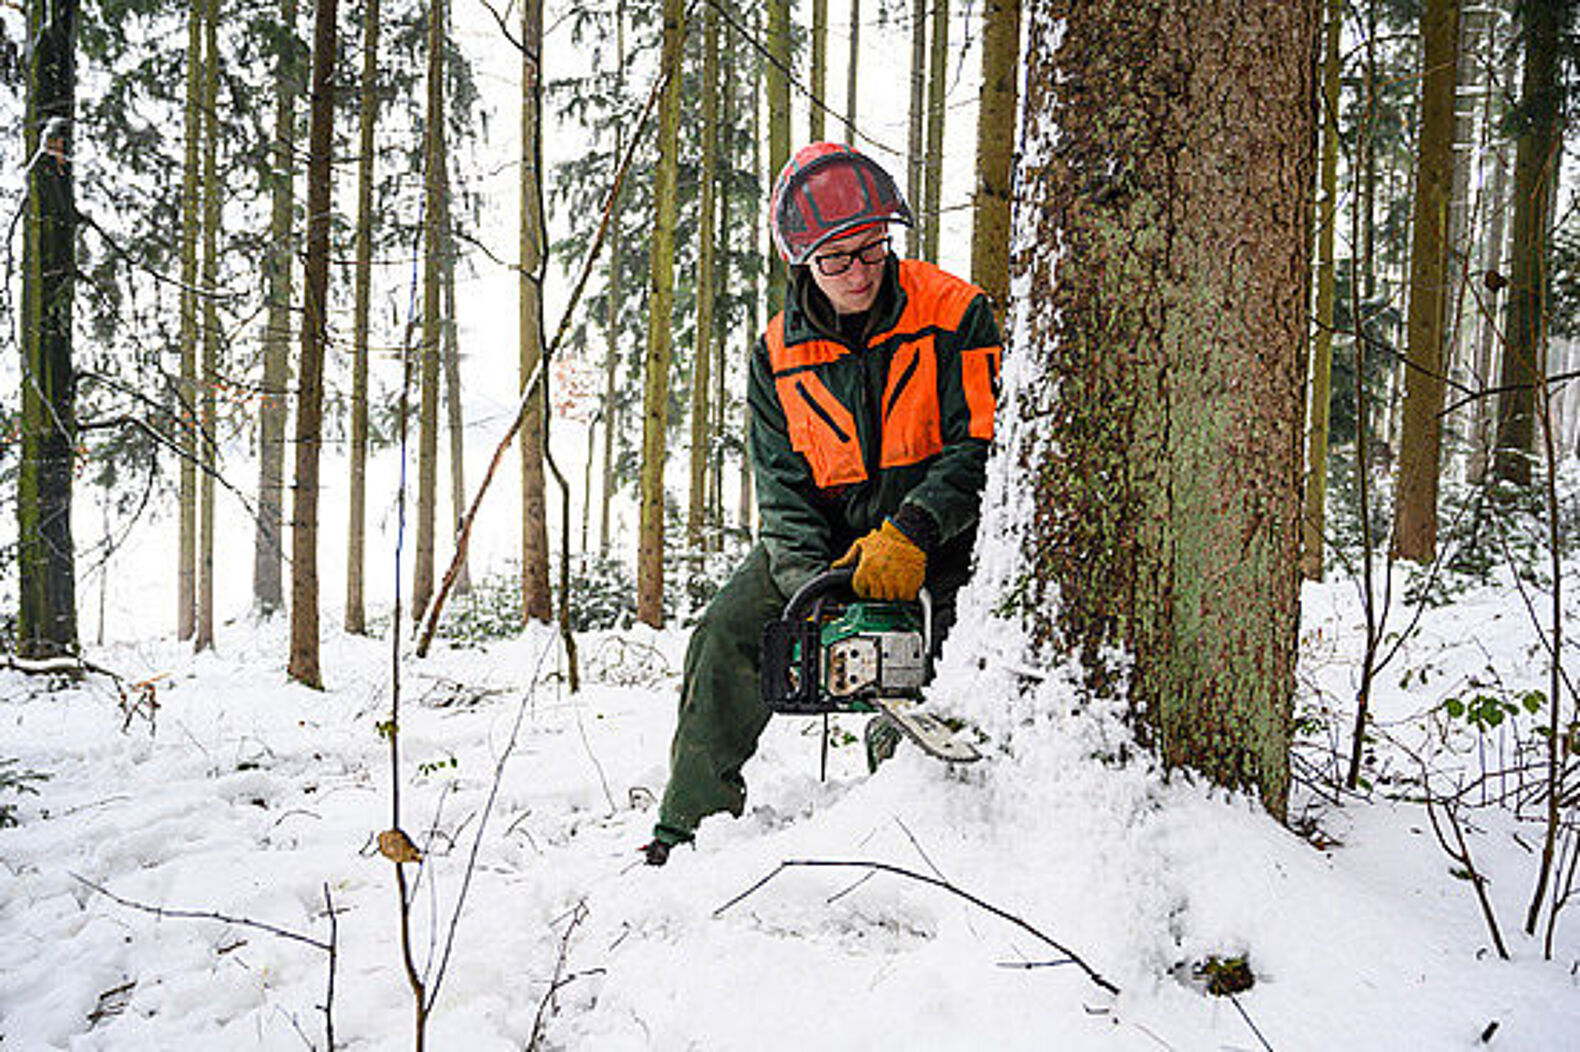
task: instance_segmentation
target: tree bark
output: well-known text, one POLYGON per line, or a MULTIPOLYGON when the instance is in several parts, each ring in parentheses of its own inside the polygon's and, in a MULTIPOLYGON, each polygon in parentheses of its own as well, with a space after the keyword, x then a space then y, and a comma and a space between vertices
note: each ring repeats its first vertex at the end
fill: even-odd
POLYGON ((1426 565, 1435 557, 1444 380, 1449 360, 1445 345, 1449 273, 1448 215, 1453 179, 1453 148, 1460 12, 1459 0, 1426 0, 1422 8, 1423 66, 1412 241, 1405 400, 1396 485, 1393 551, 1398 557, 1426 565))
POLYGON ((933 262, 938 262, 942 220, 943 149, 946 120, 946 95, 948 65, 949 0, 933 0, 933 18, 930 41, 931 49, 926 127, 925 200, 923 208, 926 218, 923 228, 923 258, 933 262))
POLYGON ((1327 21, 1322 79, 1320 197, 1317 220, 1316 309, 1313 331, 1305 483, 1303 497, 1301 569, 1305 577, 1314 581, 1323 579, 1325 548, 1325 514, 1330 428, 1332 351, 1335 316, 1337 196, 1337 170, 1341 137, 1339 117, 1341 79, 1340 44, 1343 26, 1343 0, 1327 0, 1327 21))
MULTIPOLYGON (((614 450, 620 413, 617 401, 620 333, 619 322, 622 297, 623 238, 619 235, 621 218, 620 200, 616 198, 610 209, 610 227, 614 234, 609 240, 609 258, 606 297, 605 395, 603 409, 603 428, 604 440, 600 508, 599 555, 607 558, 611 541, 611 512, 615 487, 614 450)), ((625 59, 625 0, 619 0, 616 6, 616 26, 615 77, 617 93, 623 95, 625 59)), ((616 158, 624 156, 622 128, 615 128, 614 154, 616 158)))
POLYGON ((1525 45, 1521 95, 1521 131, 1517 138, 1514 178, 1513 243, 1506 336, 1499 387, 1494 471, 1499 479, 1521 487, 1531 484, 1535 431, 1536 385, 1545 379, 1547 265, 1552 188, 1556 185, 1561 154, 1558 67, 1560 2, 1532 2, 1521 5, 1525 45))
POLYGON ((202 118, 204 52, 203 17, 206 0, 189 0, 186 84, 181 236, 180 371, 177 387, 179 434, 177 617, 177 639, 191 640, 196 626, 198 499, 197 467, 199 448, 197 409, 198 309, 202 118))
POLYGON ((349 496, 345 629, 348 633, 363 634, 367 630, 364 574, 366 561, 366 474, 369 434, 369 408, 368 403, 374 187, 378 109, 378 65, 381 10, 379 0, 365 0, 359 113, 358 212, 355 238, 353 348, 350 431, 349 496))
POLYGON ((861 28, 861 0, 850 0, 850 21, 849 50, 847 70, 844 144, 851 145, 855 144, 858 97, 858 76, 861 28))
MULTIPOLYGON (((465 433, 463 387, 461 375, 456 288, 456 266, 458 255, 451 208, 451 193, 447 162, 441 170, 441 225, 442 241, 441 264, 441 361, 444 378, 446 421, 449 455, 452 534, 458 533, 460 520, 467 505, 467 493, 465 481, 465 433)), ((465 595, 471 591, 467 553, 461 550, 452 589, 456 595, 465 595)))
POLYGON ((1037 358, 1037 386, 1018 416, 1024 439, 1012 443, 1037 507, 1024 542, 1025 588, 1016 602, 1036 641, 1075 662, 1090 692, 1127 700, 1138 726, 1170 766, 1190 766, 1222 784, 1256 789, 1270 813, 1282 818, 1287 804, 1298 589, 1300 442, 1316 109, 1313 59, 1322 18, 1320 0, 1209 0, 1186 7, 1160 0, 1049 0, 1031 7, 1023 209, 1016 272, 1031 298, 1017 346, 1037 358))
POLYGON ((973 203, 972 280, 987 292, 1001 313, 1008 303, 1009 251, 1011 211, 1011 175, 1014 156, 1016 112, 1018 93, 1020 26, 1020 0, 986 0, 982 47, 982 81, 977 132, 977 170, 976 193, 973 203))
POLYGON ((924 141, 924 108, 926 104, 926 26, 927 0, 913 0, 911 34, 911 84, 907 147, 907 199, 913 211, 913 223, 907 241, 909 255, 920 258, 925 252, 925 232, 928 219, 924 208, 925 172, 924 141))
POLYGON ((217 116, 219 55, 217 42, 218 0, 205 0, 204 29, 206 59, 203 78, 203 124, 202 171, 203 201, 201 281, 203 286, 200 427, 199 534, 194 651, 214 648, 215 478, 219 469, 216 396, 218 383, 219 323, 216 295, 218 287, 218 250, 221 215, 217 167, 219 128, 217 116))
MULTIPOLYGON (((665 88, 660 107, 659 153, 654 186, 655 222, 650 253, 651 281, 649 330, 645 366, 641 500, 637 573, 637 618, 655 628, 663 627, 664 563, 664 471, 674 278, 674 246, 677 205, 678 139, 681 104, 681 77, 673 74, 665 88)), ((682 58, 685 13, 683 0, 664 0, 663 69, 678 72, 682 58)))
POLYGON ((26 196, 24 203, 21 326, 21 445, 18 475, 18 587, 17 648, 22 657, 45 658, 74 654, 78 645, 71 510, 77 432, 72 336, 74 298, 76 217, 73 164, 78 8, 75 0, 27 3, 26 103, 24 128, 26 196))
MULTIPOLYGON (((765 184, 770 187, 790 157, 790 91, 788 71, 791 57, 789 0, 768 0, 767 41, 771 60, 766 67, 766 90, 769 115, 768 139, 769 145, 769 167, 765 184)), ((770 242, 768 292, 771 304, 776 296, 785 296, 788 284, 788 269, 770 242)))
MULTIPOLYGON (((546 230, 542 189, 541 80, 542 0, 526 0, 522 9, 523 52, 522 57, 522 149, 519 304, 520 314, 519 377, 523 390, 541 363, 544 348, 542 283, 546 268, 546 230)), ((548 623, 553 617, 549 562, 543 440, 546 422, 546 383, 540 383, 530 400, 521 428, 522 480, 522 591, 524 619, 548 623)))
POLYGON ((293 488, 292 584, 290 677, 320 689, 317 553, 319 468, 322 424, 323 365, 328 340, 327 317, 332 190, 332 163, 336 37, 336 0, 317 0, 314 29, 308 154, 306 252, 304 267, 302 342, 296 432, 295 482, 293 488))
POLYGON ((411 617, 416 624, 421 622, 434 591, 436 536, 441 330, 441 255, 443 251, 442 214, 445 109, 443 84, 445 28, 444 0, 430 0, 427 12, 427 89, 424 128, 423 297, 419 367, 420 382, 417 522, 411 617))
MULTIPOLYGON (((828 0, 812 0, 811 63, 809 113, 809 141, 824 141, 826 124, 825 117, 827 74, 828 0)), ((714 85, 717 80, 704 80, 705 85, 714 85)), ((711 92, 704 90, 705 97, 711 92)))
MULTIPOLYGON (((289 374, 293 266, 295 253, 294 200, 295 101, 301 87, 295 51, 298 14, 298 0, 280 0, 280 18, 283 31, 275 61, 275 121, 268 181, 271 204, 270 240, 264 263, 267 304, 258 428, 259 483, 254 545, 253 601, 256 612, 267 617, 283 607, 282 544, 283 493, 289 374)), ((377 0, 369 0, 376 11, 377 0)))
MULTIPOLYGON (((718 112, 716 92, 709 90, 702 91, 702 153, 699 180, 698 246, 696 343, 693 362, 691 400, 690 486, 687 527, 688 546, 693 553, 703 550, 706 525, 708 471, 712 441, 710 401, 716 328, 714 318, 715 270, 716 177, 718 162, 718 112)), ((702 10, 704 32, 703 85, 716 85, 719 81, 717 15, 710 6, 702 10)))

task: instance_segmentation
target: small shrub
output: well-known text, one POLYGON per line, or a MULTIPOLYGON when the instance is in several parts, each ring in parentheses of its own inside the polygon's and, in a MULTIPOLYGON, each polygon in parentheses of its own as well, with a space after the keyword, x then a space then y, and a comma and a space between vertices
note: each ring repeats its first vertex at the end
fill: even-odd
MULTIPOLYGON (((15 759, 0 759, 0 793, 9 792, 19 796, 26 794, 38 795, 35 783, 47 780, 50 776, 44 773, 28 769, 19 769, 15 759)), ((15 802, 0 801, 0 828, 18 825, 15 802)))

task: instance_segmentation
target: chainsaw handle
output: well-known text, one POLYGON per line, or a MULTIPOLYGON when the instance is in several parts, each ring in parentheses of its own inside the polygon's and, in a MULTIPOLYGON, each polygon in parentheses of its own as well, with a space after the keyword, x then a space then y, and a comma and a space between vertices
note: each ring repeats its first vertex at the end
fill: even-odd
MULTIPOLYGON (((855 572, 855 566, 844 566, 827 570, 813 577, 797 590, 786 605, 783 616, 785 620, 801 620, 813 614, 821 600, 832 594, 842 591, 853 596, 852 585, 855 572)), ((917 602, 922 606, 923 622, 923 634, 930 661, 933 644, 933 627, 932 604, 930 593, 924 586, 918 591, 917 602)))

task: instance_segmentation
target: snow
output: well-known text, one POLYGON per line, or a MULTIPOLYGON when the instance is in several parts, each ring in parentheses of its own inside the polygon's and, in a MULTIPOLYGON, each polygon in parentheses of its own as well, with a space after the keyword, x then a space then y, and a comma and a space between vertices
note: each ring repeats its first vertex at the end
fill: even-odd
MULTIPOLYGON (((541 628, 514 640, 404 660, 400 747, 403 825, 427 854, 414 895, 416 960, 432 981, 473 850, 477 859, 430 1025, 432 1048, 521 1049, 542 1013, 544 1047, 613 1049, 868 1048, 1255 1049, 1300 1049, 1468 1048, 1496 1021, 1491 1048, 1572 1049, 1580 1029, 1580 925, 1562 917, 1552 962, 1517 929, 1532 882, 1534 827, 1495 807, 1473 812, 1470 833, 1515 960, 1497 961, 1470 889, 1435 843, 1423 808, 1381 790, 1336 806, 1297 793, 1325 836, 1321 849, 1268 819, 1253 801, 1113 757, 1127 735, 1115 714, 1079 708, 1054 676, 1018 704, 1047 712, 981 765, 952 771, 907 749, 870 777, 854 743, 834 747, 829 781, 819 782, 817 721, 776 718, 746 773, 752 794, 743 819, 711 818, 662 870, 636 864, 663 785, 684 630, 584 637, 585 690, 567 693, 556 636, 541 628), (943 879, 1055 939, 1123 992, 1113 997, 1032 933, 931 884, 856 868, 790 868, 725 908, 786 860, 872 861, 943 879), (1259 981, 1234 1001, 1205 995, 1190 969, 1209 956, 1246 955, 1259 981), (619 664, 626 639, 658 653, 644 680, 619 664)), ((390 820, 388 640, 326 636, 329 691, 291 685, 279 670, 285 627, 279 621, 227 625, 212 654, 155 639, 109 644, 93 658, 132 682, 155 676, 158 709, 126 715, 106 678, 52 691, 41 678, 0 672, 6 754, 51 777, 17 802, 20 824, 1 832, 0 1031, 8 1048, 322 1048, 326 953, 236 922, 153 915, 106 898, 268 924, 327 942, 326 887, 337 912, 334 1024, 340 1048, 407 1047, 413 1012, 400 958, 392 867, 372 845, 390 820)), ((1378 685, 1379 724, 1413 749, 1434 738, 1429 715, 1490 660, 1511 680, 1542 675, 1518 599, 1499 586, 1428 612, 1406 662, 1433 670, 1404 690, 1388 675, 1378 685)), ((1307 588, 1302 705, 1350 691, 1360 620, 1349 584, 1307 588)), ((939 697, 972 681, 961 660, 978 630, 968 627, 952 642, 939 697)), ((1011 675, 983 674, 976 701, 1009 704, 1011 675)))

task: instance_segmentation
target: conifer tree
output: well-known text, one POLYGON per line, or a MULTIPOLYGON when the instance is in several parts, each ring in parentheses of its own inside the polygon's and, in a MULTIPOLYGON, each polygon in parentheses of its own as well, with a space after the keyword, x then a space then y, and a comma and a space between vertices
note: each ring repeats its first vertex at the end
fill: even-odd
POLYGON ((671 74, 660 104, 659 152, 654 185, 655 223, 650 249, 651 279, 649 302, 649 334, 644 371, 643 443, 637 586, 637 616, 642 622, 656 628, 664 625, 664 469, 670 361, 671 318, 674 296, 674 266, 678 148, 681 102, 681 78, 679 74, 685 30, 684 0, 665 0, 662 63, 671 74))
POLYGON ((25 657, 55 657, 77 650, 74 550, 71 527, 72 488, 77 428, 72 324, 77 263, 73 141, 76 116, 76 60, 78 9, 75 0, 31 0, 26 8, 29 49, 25 58, 26 96, 24 126, 26 197, 24 202, 21 325, 22 376, 20 464, 17 479, 19 603, 16 627, 18 651, 25 657))
POLYGON ((290 677, 315 688, 323 686, 319 658, 318 576, 317 568, 319 454, 322 437, 323 366, 328 337, 329 248, 332 200, 332 163, 337 0, 316 0, 312 53, 307 182, 307 215, 301 353, 296 421, 296 448, 293 510, 291 636, 288 670, 290 677))
POLYGON ((381 0, 364 0, 362 54, 358 115, 357 217, 355 238, 351 409, 349 427, 349 499, 345 617, 345 631, 358 634, 366 632, 365 585, 366 477, 369 437, 369 409, 368 400, 374 219, 374 189, 379 99, 377 81, 379 67, 381 0))
POLYGON ((275 116, 267 181, 270 195, 270 232, 264 262, 267 313, 263 337, 263 363, 258 418, 259 481, 254 542, 253 603, 259 614, 270 615, 283 606, 282 551, 283 490, 293 266, 295 251, 294 227, 295 105, 300 89, 299 63, 296 55, 298 0, 280 0, 280 32, 276 38, 274 70, 275 116))
POLYGON ((1448 309, 1448 215, 1453 174, 1453 144, 1460 16, 1460 0, 1425 0, 1421 14, 1423 45, 1420 121, 1411 260, 1408 359, 1405 400, 1395 500, 1394 551, 1399 557, 1426 564, 1435 556, 1442 406, 1445 374, 1449 359, 1445 344, 1448 309))

